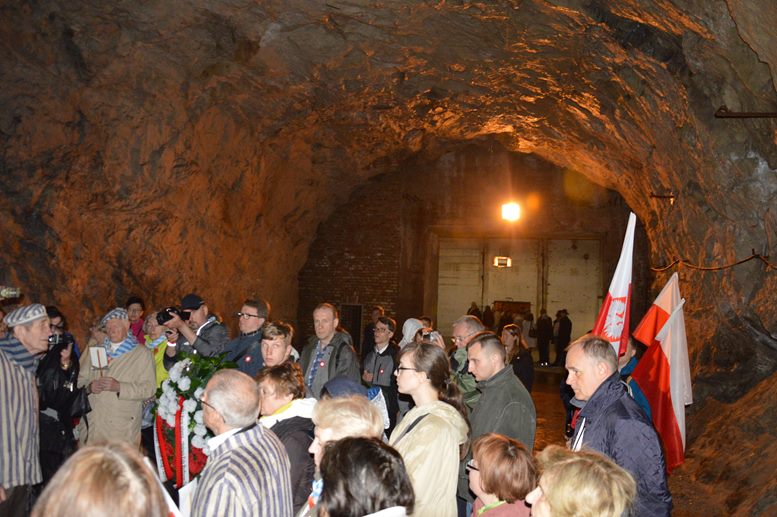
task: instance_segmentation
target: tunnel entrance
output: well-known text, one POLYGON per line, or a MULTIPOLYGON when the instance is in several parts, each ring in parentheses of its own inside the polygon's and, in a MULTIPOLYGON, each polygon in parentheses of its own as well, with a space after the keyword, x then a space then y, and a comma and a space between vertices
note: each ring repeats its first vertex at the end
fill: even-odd
MULTIPOLYGON (((551 315, 564 307, 579 319, 574 331, 582 332, 591 326, 618 259, 629 211, 621 195, 593 183, 574 171, 560 168, 535 155, 508 151, 492 140, 452 146, 434 158, 419 158, 406 162, 398 171, 376 177, 352 192, 348 200, 320 225, 306 263, 299 275, 299 320, 301 337, 312 334, 310 313, 320 301, 363 306, 361 326, 347 329, 353 334, 361 334, 373 305, 382 305, 400 326, 407 317, 430 316, 444 335, 450 335, 450 323, 465 312, 473 300, 483 305, 498 299, 519 299, 530 302, 535 315, 544 304, 551 315), (507 200, 517 200, 523 207, 523 216, 513 224, 501 219, 500 206, 507 200), (510 256, 515 259, 513 273, 490 266, 495 256, 510 256)), ((638 224, 633 284, 635 320, 645 310, 649 283, 647 243, 643 227, 638 224)))

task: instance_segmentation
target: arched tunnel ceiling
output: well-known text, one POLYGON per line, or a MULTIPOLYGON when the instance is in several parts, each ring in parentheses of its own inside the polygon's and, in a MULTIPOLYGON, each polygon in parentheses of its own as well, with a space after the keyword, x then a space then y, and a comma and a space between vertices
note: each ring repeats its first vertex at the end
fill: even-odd
MULTIPOLYGON (((51 299, 94 315, 128 292, 154 290, 153 304, 193 289, 211 293, 217 306, 228 307, 247 290, 263 291, 281 313, 295 314, 296 278, 318 226, 359 184, 404 162, 441 155, 452 144, 495 136, 510 150, 534 153, 618 191, 646 225, 655 265, 681 258, 704 265, 730 263, 754 251, 777 257, 775 204, 777 155, 775 119, 714 119, 713 114, 721 104, 735 111, 777 111, 777 12, 771 0, 680 0, 456 2, 231 1, 211 0, 182 2, 17 2, 0 6, 0 140, 2 147, 2 281, 23 284, 32 297, 51 299), (676 193, 672 207, 650 193, 676 193)), ((774 271, 754 262, 717 274, 682 269, 696 395, 731 402, 774 372, 777 331, 774 271)))

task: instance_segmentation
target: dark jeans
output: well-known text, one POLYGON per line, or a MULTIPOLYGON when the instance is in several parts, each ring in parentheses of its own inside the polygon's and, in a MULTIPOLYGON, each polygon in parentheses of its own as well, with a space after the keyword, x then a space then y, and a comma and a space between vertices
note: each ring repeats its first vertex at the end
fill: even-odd
POLYGON ((549 347, 550 343, 549 339, 544 339, 540 338, 538 339, 539 359, 540 363, 550 363, 549 354, 549 347))

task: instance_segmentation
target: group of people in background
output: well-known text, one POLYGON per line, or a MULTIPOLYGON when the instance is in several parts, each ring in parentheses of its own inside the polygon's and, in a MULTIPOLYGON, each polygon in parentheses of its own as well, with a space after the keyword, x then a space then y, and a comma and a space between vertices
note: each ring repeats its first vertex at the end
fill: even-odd
POLYGON ((237 367, 216 371, 198 395, 203 423, 210 432, 208 463, 199 478, 191 509, 192 515, 339 516, 498 516, 669 515, 671 508, 659 442, 649 420, 619 384, 618 359, 607 341, 588 335, 569 345, 572 324, 563 310, 553 323, 543 309, 535 325, 531 313, 496 327, 487 325, 488 313, 462 315, 452 324, 450 345, 429 318, 408 318, 401 327, 378 306, 372 309, 359 356, 334 304, 320 303, 312 313, 314 333, 298 354, 292 345, 293 326, 270 318, 270 303, 247 298, 235 314, 241 334, 234 338, 200 295, 190 292, 177 305, 150 311, 138 296, 104 314, 80 349, 59 309, 36 304, 20 306, 2 315, 6 329, 0 341, 0 515, 25 515, 37 497, 33 515, 71 515, 80 508, 120 515, 167 515, 171 502, 138 452, 155 456, 152 425, 155 394, 175 364, 189 353, 223 358, 237 367), (531 393, 533 378, 530 338, 541 344, 566 342, 555 360, 570 371, 566 380, 581 408, 569 448, 549 447, 535 457, 533 452, 537 421, 531 393), (66 446, 47 451, 46 429, 62 430, 66 446), (625 429, 632 438, 615 436, 625 429))

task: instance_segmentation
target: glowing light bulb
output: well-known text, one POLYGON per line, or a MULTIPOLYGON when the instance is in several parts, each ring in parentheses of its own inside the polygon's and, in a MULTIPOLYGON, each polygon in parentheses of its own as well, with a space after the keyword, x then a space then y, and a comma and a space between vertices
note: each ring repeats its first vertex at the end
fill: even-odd
POLYGON ((520 205, 514 202, 510 202, 502 205, 502 219, 512 222, 517 221, 520 217, 521 214, 520 205))

